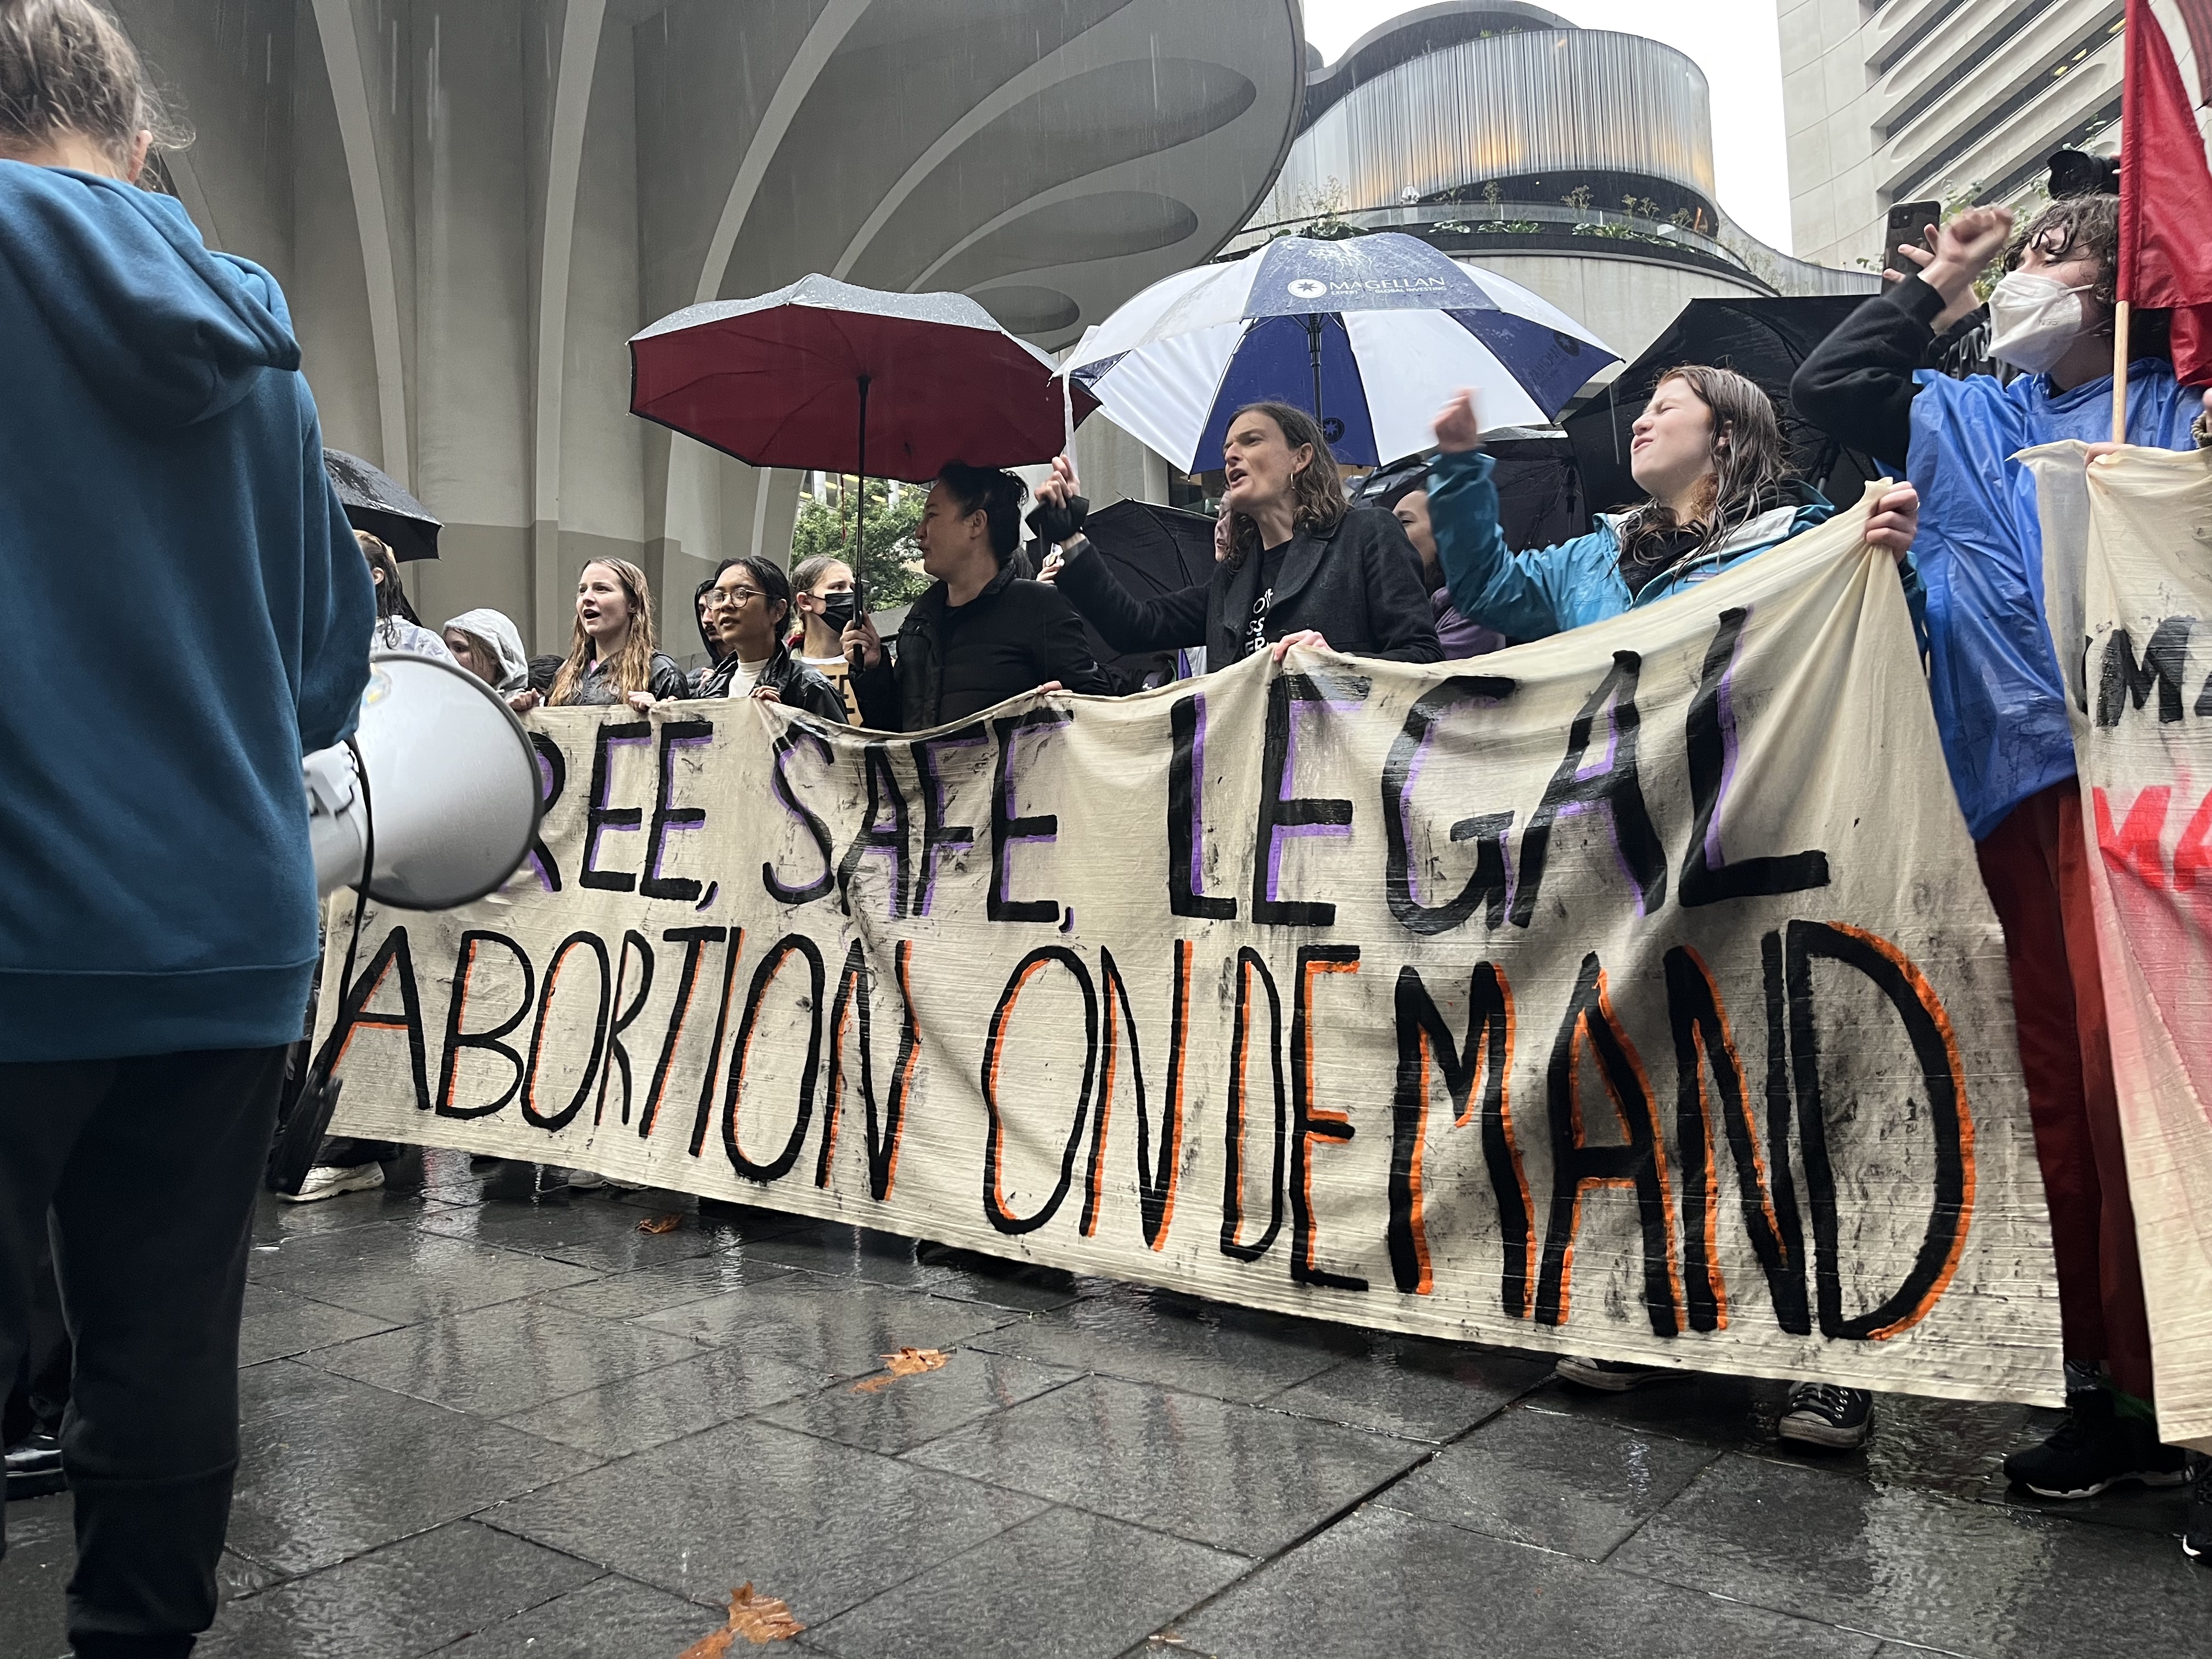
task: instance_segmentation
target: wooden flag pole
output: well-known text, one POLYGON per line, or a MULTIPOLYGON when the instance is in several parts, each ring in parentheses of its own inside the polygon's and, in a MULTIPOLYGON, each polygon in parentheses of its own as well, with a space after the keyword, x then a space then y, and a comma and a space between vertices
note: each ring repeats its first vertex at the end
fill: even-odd
POLYGON ((2113 318, 2114 343, 2112 375, 2113 389, 2112 442, 2124 445, 2129 357, 2130 302, 2121 299, 2116 302, 2113 318))

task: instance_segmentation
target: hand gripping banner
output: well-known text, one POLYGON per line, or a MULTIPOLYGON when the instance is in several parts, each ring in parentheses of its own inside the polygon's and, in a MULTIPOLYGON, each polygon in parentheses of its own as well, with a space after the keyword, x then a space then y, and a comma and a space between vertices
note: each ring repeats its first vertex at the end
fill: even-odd
POLYGON ((541 847, 501 894, 447 915, 371 909, 354 983, 335 990, 352 897, 333 907, 322 1034, 342 1048, 342 1130, 554 1164, 1326 1319, 1486 1342, 1942 1395, 2057 1403, 2060 1378, 2053 1270, 2019 1072, 2002 944, 1942 764, 1897 576, 1850 514, 1664 604, 1500 654, 1419 669, 1298 650, 1121 701, 1033 696, 929 734, 867 735, 745 700, 533 716, 549 802, 541 847))
POLYGON ((2152 1349, 2160 1431, 2164 1441, 2212 1451, 2212 454, 2130 448, 2086 467, 2085 446, 2069 442, 2029 451, 2044 526, 2046 609, 2068 683, 2090 863, 2099 952, 2152 1349))

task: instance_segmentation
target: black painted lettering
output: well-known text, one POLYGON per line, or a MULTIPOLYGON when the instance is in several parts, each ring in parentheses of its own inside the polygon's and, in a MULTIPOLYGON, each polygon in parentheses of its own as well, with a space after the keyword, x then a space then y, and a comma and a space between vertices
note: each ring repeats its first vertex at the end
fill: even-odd
POLYGON ((1073 715, 1063 709, 1035 708, 1018 715, 1000 718, 992 722, 999 746, 992 801, 992 875, 986 910, 991 921, 1047 922, 1057 927, 1061 918, 1061 906, 1052 899, 1016 900, 1012 894, 1011 853, 1016 845, 1057 840, 1057 815, 1020 815, 1017 801, 1018 781, 1016 775, 1018 740, 1029 731, 1051 731, 1071 722, 1073 715))
POLYGON ((1547 1101, 1553 1183, 1534 1317, 1556 1328, 1569 1317, 1573 1251, 1584 1193, 1592 1186, 1628 1188, 1634 1194, 1643 1236, 1646 1307, 1655 1335, 1676 1336, 1681 1328, 1680 1293, 1674 1251, 1674 1214, 1657 1109, 1642 1063, 1613 1012, 1601 961, 1594 951, 1585 957, 1553 1047, 1547 1075, 1547 1101), (1586 1139, 1582 1093, 1583 1050, 1587 1042, 1625 1138, 1623 1143, 1594 1143, 1586 1139))
POLYGON ((1288 1185, 1292 1219, 1291 1273, 1293 1282, 1346 1291, 1364 1291, 1370 1287, 1366 1278, 1323 1270, 1314 1261, 1317 1231, 1311 1187, 1311 1160, 1316 1139, 1342 1145, 1353 1139, 1355 1130, 1347 1115, 1315 1104, 1313 1012, 1316 979, 1322 974, 1358 972, 1360 948, 1348 945, 1301 946, 1297 959, 1297 982, 1291 1036, 1292 1117, 1290 1140, 1291 1162, 1288 1185))
POLYGON ((1204 890, 1204 777, 1206 720, 1205 694, 1196 693, 1176 700, 1170 710, 1172 750, 1170 765, 1167 829, 1169 849, 1169 902, 1171 914, 1180 917, 1221 920, 1234 919, 1237 910, 1235 898, 1207 895, 1204 890))
POLYGON ((1510 915, 1514 926, 1531 925, 1547 870, 1549 839, 1554 824, 1561 817, 1593 811, 1605 811, 1613 843, 1638 893, 1640 914, 1653 915, 1665 902, 1668 873, 1665 855, 1646 808, 1637 769, 1640 716, 1635 701, 1642 659, 1636 652, 1615 652, 1613 665, 1571 725, 1566 751, 1522 834, 1517 880, 1510 915), (1611 739, 1601 759, 1592 768, 1584 764, 1597 718, 1609 708, 1611 739))
POLYGON ((1504 920, 1509 886, 1505 842, 1513 817, 1510 811, 1462 818, 1450 826, 1449 841, 1476 842, 1476 866, 1458 894, 1443 904, 1430 906, 1422 902, 1413 865, 1411 798, 1436 730, 1450 712, 1470 702, 1501 702, 1513 695, 1516 683, 1502 676, 1460 675, 1446 679, 1413 703, 1386 758, 1380 790, 1387 842, 1385 895, 1394 918, 1417 935, 1436 936, 1462 926, 1480 907, 1485 908, 1486 926, 1493 929, 1504 920))
POLYGON ((1510 1317, 1526 1319, 1532 1311, 1536 1239, 1525 1170, 1511 1119, 1510 1090, 1514 1045, 1514 1010, 1510 984, 1494 963, 1482 963, 1470 974, 1465 1040, 1458 1042, 1413 965, 1401 966, 1395 989, 1397 1053, 1388 1237, 1395 1288, 1408 1294, 1431 1294, 1434 1281, 1425 1221, 1425 1169, 1431 1065, 1439 1073, 1455 1115, 1452 1127, 1464 1127, 1480 1112, 1480 1142, 1499 1217, 1502 1249, 1501 1307, 1510 1317))
POLYGON ((1280 895, 1285 840, 1318 835, 1350 837, 1354 805, 1346 799, 1285 795, 1296 783, 1296 731, 1299 708, 1304 705, 1345 710, 1365 701, 1372 684, 1367 677, 1319 673, 1284 675, 1269 683, 1253 876, 1252 916, 1257 921, 1277 926, 1333 927, 1336 907, 1328 902, 1284 899, 1280 895))
POLYGON ((616 745, 648 741, 652 729, 649 722, 612 722, 601 726, 594 735, 592 773, 587 808, 585 848, 578 878, 580 886, 604 890, 630 891, 637 886, 635 872, 604 870, 598 864, 601 836, 605 831, 630 832, 641 829, 644 815, 641 807, 613 808, 608 805, 612 751, 616 745))
POLYGON ((613 1001, 613 988, 609 952, 604 940, 592 933, 580 931, 567 937, 556 948, 545 968, 519 1108, 525 1121, 550 1132, 558 1132, 573 1121, 592 1091, 605 1050, 613 1001), (590 951, 597 966, 597 1011, 592 1018, 593 1042, 591 1054, 572 1097, 558 1110, 549 1115, 539 1110, 537 1099, 545 1036, 568 957, 580 948, 590 951))
POLYGON ((1680 886, 1680 903, 1687 908, 1743 897, 1775 896, 1828 885, 1828 860, 1820 849, 1729 861, 1722 849, 1721 820, 1725 794, 1735 771, 1738 737, 1732 692, 1733 667, 1748 613, 1741 607, 1723 611, 1704 660, 1700 684, 1686 718, 1686 754, 1690 774, 1694 818, 1680 886))
POLYGON ((981 1068, 981 1085, 988 1121, 982 1179, 982 1201, 986 1218, 999 1233, 1016 1237, 1047 1225, 1062 1206, 1073 1188, 1076 1162, 1081 1150, 1099 1059, 1099 1007, 1094 983, 1080 957, 1065 946, 1051 945, 1031 950, 1016 967, 1001 994, 990 1021, 981 1068), (1024 1218, 1016 1215, 1005 1193, 1003 1181, 1005 1118, 1000 1107, 1001 1066, 1006 1032, 1019 996, 1034 976, 1048 965, 1057 965, 1068 973, 1080 992, 1084 1006, 1086 1048, 1082 1079, 1056 1184, 1048 1201, 1033 1214, 1024 1218))
POLYGON ((500 1039, 514 1030, 531 1011, 535 995, 535 975, 528 956, 514 939, 494 931, 472 929, 463 932, 458 949, 435 1109, 438 1115, 456 1119, 485 1118, 499 1111, 519 1093, 526 1070, 522 1055, 500 1039), (498 945, 511 953, 521 972, 521 991, 519 1001, 501 1022, 477 1033, 462 1030, 468 1014, 477 957, 484 945, 498 945), (496 1053, 507 1060, 513 1073, 503 1092, 488 1103, 469 1106, 456 1105, 459 1060, 467 1048, 496 1053))
POLYGON ((714 728, 708 720, 668 720, 660 726, 658 744, 659 776, 648 839, 644 876, 638 890, 647 898, 696 901, 702 890, 699 881, 690 878, 664 878, 660 872, 666 849, 666 836, 672 831, 690 830, 705 823, 707 815, 704 808, 679 806, 672 800, 675 782, 674 752, 679 748, 691 748, 711 742, 714 728))
POLYGON ((753 975, 736 1040, 723 1112, 723 1143, 733 1170, 742 1177, 767 1185, 781 1178, 795 1165, 811 1125, 823 1046, 826 966, 817 945, 806 935, 791 933, 777 941, 763 957, 753 975), (764 1000, 785 962, 795 955, 805 962, 809 976, 805 1004, 808 1016, 808 1046, 799 1091, 798 1111, 784 1146, 774 1158, 763 1163, 749 1157, 739 1145, 738 1121, 745 1073, 764 1000))
POLYGON ((1809 1334, 1811 1326, 1801 1224, 1789 1158, 1789 1093, 1784 1078, 1778 1102, 1771 1093, 1782 1060, 1780 935, 1769 933, 1769 1120, 1765 1141, 1752 1116, 1746 1079, 1716 983, 1701 957, 1685 946, 1670 949, 1664 960, 1668 1011, 1678 1064, 1677 1144, 1682 1164, 1682 1219, 1686 1300, 1689 1328, 1705 1333, 1728 1328, 1729 1310, 1726 1284, 1719 1265, 1717 1218, 1721 1206, 1714 1126, 1719 1121, 1735 1167, 1744 1227, 1768 1285, 1779 1328, 1792 1334, 1809 1334))
POLYGON ((811 748, 825 766, 834 761, 834 751, 825 739, 794 721, 774 737, 771 786, 776 799, 797 822, 814 845, 821 862, 821 873, 803 882, 786 882, 778 874, 773 863, 763 863, 762 872, 765 891, 779 903, 795 906, 817 900, 831 891, 835 878, 831 835, 825 822, 804 802, 793 787, 788 773, 789 758, 804 745, 811 748))

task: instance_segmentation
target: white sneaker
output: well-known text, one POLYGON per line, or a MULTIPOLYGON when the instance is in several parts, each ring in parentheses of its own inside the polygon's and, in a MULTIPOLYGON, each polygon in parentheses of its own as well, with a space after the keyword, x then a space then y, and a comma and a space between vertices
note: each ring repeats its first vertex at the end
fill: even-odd
MULTIPOLYGON (((566 1184, 570 1189, 578 1191, 596 1190, 606 1185, 606 1178, 597 1171, 583 1169, 573 1169, 566 1171, 566 1184)), ((558 1183, 548 1181, 549 1187, 558 1183)))
POLYGON ((309 1170, 298 1194, 277 1194, 278 1199, 289 1203, 308 1203, 332 1198, 344 1194, 376 1188, 385 1185, 385 1171, 379 1162, 349 1166, 318 1165, 309 1170))

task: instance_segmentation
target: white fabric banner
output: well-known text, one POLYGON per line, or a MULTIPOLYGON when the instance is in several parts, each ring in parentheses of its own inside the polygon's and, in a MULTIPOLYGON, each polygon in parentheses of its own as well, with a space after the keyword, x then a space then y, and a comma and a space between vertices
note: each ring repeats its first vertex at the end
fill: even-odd
POLYGON ((2057 1305, 1998 935, 1942 761, 1899 582, 1852 514, 1669 601, 1531 646, 1424 669, 1297 651, 1123 700, 1026 698, 956 728, 896 738, 830 727, 750 700, 534 715, 550 797, 540 851, 501 895, 452 914, 369 910, 353 986, 336 994, 352 897, 332 906, 322 1031, 342 1046, 342 1130, 556 1164, 1322 1318, 1486 1342, 1955 1397, 2058 1401, 2057 1305))
POLYGON ((2164 1441, 2212 1451, 2212 454, 2130 448, 2087 467, 2086 446, 2065 442, 2025 453, 2036 474, 2045 542, 2046 610, 2068 680, 2096 915, 2100 960, 2149 1326, 2160 1431, 2164 1441))

